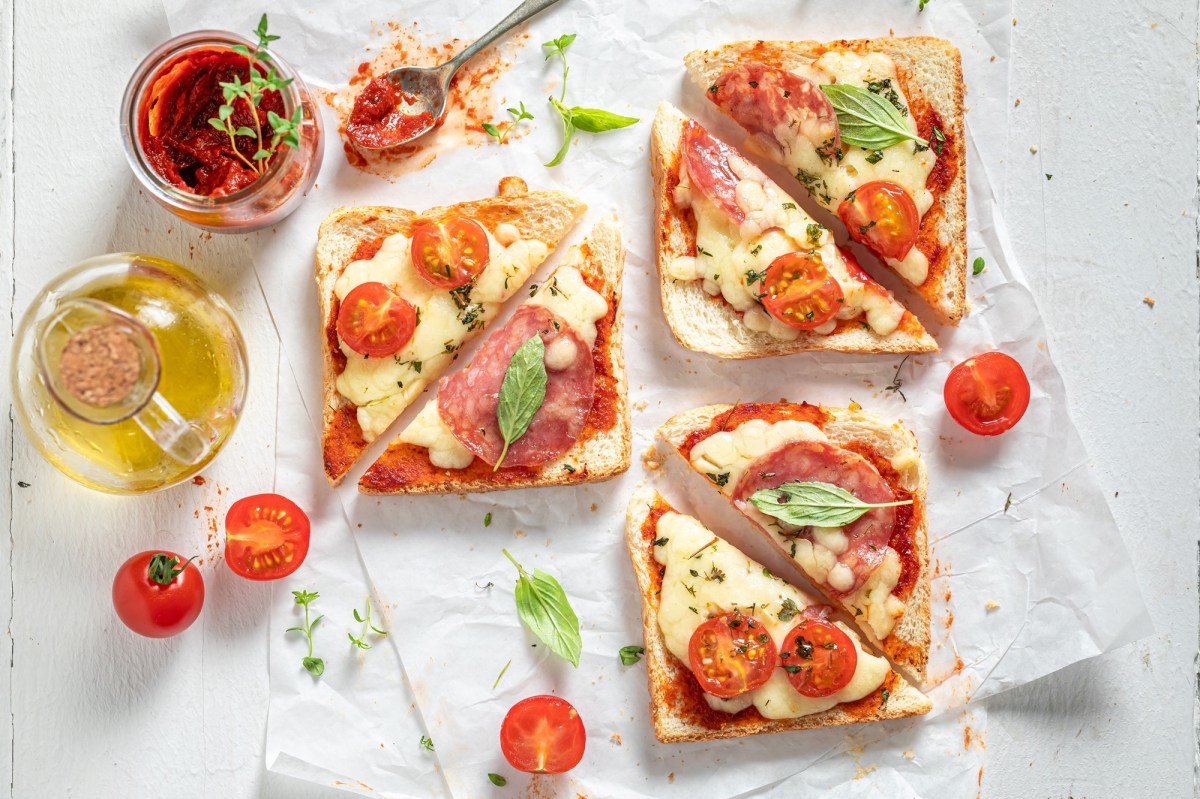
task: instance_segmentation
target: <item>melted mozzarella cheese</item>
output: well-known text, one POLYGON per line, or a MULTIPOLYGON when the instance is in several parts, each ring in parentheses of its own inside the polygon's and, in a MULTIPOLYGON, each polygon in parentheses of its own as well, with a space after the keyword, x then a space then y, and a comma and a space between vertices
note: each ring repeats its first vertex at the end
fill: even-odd
POLYGON ((395 354, 372 359, 350 349, 343 341, 341 346, 348 363, 336 382, 337 391, 356 405, 358 421, 365 440, 372 441, 450 364, 459 346, 476 335, 497 314, 503 302, 520 288, 547 254, 547 247, 540 241, 514 238, 515 227, 501 225, 498 230, 508 242, 507 246, 489 232, 489 262, 472 287, 468 297, 436 288, 420 277, 411 260, 410 239, 399 234, 386 238, 374 257, 349 263, 333 287, 340 302, 355 287, 366 282, 383 282, 418 309, 418 322, 411 340, 395 354))
MULTIPOLYGON (((746 327, 781 340, 794 341, 801 332, 771 316, 763 309, 758 296, 761 277, 778 256, 799 251, 812 253, 841 288, 843 299, 835 319, 849 320, 864 316, 868 326, 878 335, 888 335, 898 327, 905 309, 879 284, 868 284, 852 277, 831 233, 808 215, 768 177, 744 159, 732 156, 729 163, 739 180, 735 192, 738 206, 746 216, 739 226, 692 186, 684 168, 674 198, 677 206, 691 209, 695 218, 697 255, 678 257, 668 265, 668 273, 677 280, 700 280, 707 294, 722 297, 742 315, 746 327)), ((825 336, 836 329, 836 320, 832 320, 812 331, 825 336)))
MULTIPOLYGON (((551 277, 526 304, 543 306, 568 323, 577 336, 589 347, 594 347, 597 334, 596 322, 608 313, 606 299, 587 285, 578 269, 564 264, 551 277)), ((427 448, 431 464, 444 469, 464 469, 470 466, 475 456, 461 444, 441 418, 435 397, 427 403, 420 413, 400 434, 399 441, 427 448)), ((548 372, 560 371, 569 367, 577 358, 576 345, 567 337, 559 337, 545 352, 544 361, 548 372)))
MULTIPOLYGON (((691 451, 690 466, 716 483, 723 494, 731 495, 748 466, 760 457, 796 441, 829 442, 824 432, 808 422, 785 420, 769 423, 760 419, 752 419, 729 431, 719 431, 697 443, 691 451)), ((854 572, 838 560, 838 556, 848 549, 849 541, 841 528, 810 527, 811 538, 795 536, 799 528, 762 513, 748 502, 738 507, 764 530, 771 534, 814 582, 830 587, 841 594, 854 585, 854 572)), ((904 604, 891 593, 898 583, 901 571, 899 555, 890 547, 885 549, 883 561, 859 588, 844 599, 844 604, 861 612, 860 618, 881 639, 888 635, 904 611, 904 604)), ((919 457, 913 448, 905 448, 893 455, 892 462, 906 467, 896 469, 903 475, 910 469, 916 469, 919 457)))
POLYGON ((399 441, 426 448, 430 462, 437 467, 447 469, 463 469, 469 467, 475 458, 474 454, 463 446, 444 423, 439 413, 437 397, 428 401, 416 418, 403 430, 398 438, 399 441))
MULTIPOLYGON (((814 600, 802 591, 773 576, 753 560, 723 540, 706 547, 716 536, 693 518, 669 512, 658 520, 657 535, 667 542, 655 548, 655 559, 665 567, 659 599, 659 626, 669 651, 684 663, 689 663, 688 648, 693 632, 708 618, 738 609, 754 614, 779 648, 788 634, 798 622, 794 617, 782 622, 777 616, 784 601, 790 599, 799 609, 814 604, 814 600), (722 575, 720 580, 704 577, 715 569, 722 575)), ((858 660, 855 674, 847 686, 829 697, 813 698, 802 696, 792 687, 783 668, 776 667, 766 684, 731 701, 705 696, 714 709, 735 713, 753 704, 761 715, 770 719, 793 718, 824 711, 842 702, 856 701, 880 687, 890 670, 885 659, 864 652, 856 635, 841 623, 837 623, 855 645, 858 660)))
MULTIPOLYGON (((802 181, 816 200, 833 211, 856 188, 872 181, 888 181, 903 187, 913 199, 920 217, 924 217, 933 203, 933 195, 925 185, 936 162, 936 153, 930 149, 918 150, 913 141, 906 140, 879 151, 844 145, 844 156, 839 162, 831 163, 822 160, 818 148, 824 143, 816 136, 805 136, 803 130, 792 130, 782 123, 773 133, 781 145, 781 152, 771 154, 802 181)), ((795 73, 819 85, 837 83, 866 87, 869 83, 890 80, 898 103, 906 110, 909 106, 899 84, 895 62, 887 54, 873 53, 862 55, 847 51, 830 50, 813 62, 793 69, 795 73)), ((918 286, 927 279, 929 266, 927 257, 914 247, 902 260, 885 259, 907 282, 918 286)), ((901 116, 907 129, 917 135, 916 123, 907 112, 901 116)))

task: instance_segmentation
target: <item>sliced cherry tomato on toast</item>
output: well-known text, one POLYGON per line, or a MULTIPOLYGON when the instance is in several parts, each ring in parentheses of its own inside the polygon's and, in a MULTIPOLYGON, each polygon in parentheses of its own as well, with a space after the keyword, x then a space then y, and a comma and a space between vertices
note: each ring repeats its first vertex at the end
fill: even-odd
POLYGON ((226 517, 226 538, 225 559, 230 568, 238 575, 253 580, 275 580, 291 574, 302 564, 308 552, 310 539, 310 524, 307 515, 291 500, 276 494, 261 494, 240 499, 232 505, 226 517))
POLYGON ((203 580, 198 568, 189 560, 185 561, 177 554, 163 550, 151 550, 134 555, 121 566, 113 581, 112 598, 115 611, 123 623, 133 631, 145 637, 162 638, 173 636, 188 628, 197 618, 203 606, 205 591, 203 580))
POLYGON ((762 284, 762 301, 764 308, 771 316, 792 327, 802 330, 812 330, 833 319, 844 304, 844 295, 840 285, 828 272, 819 253, 792 252, 779 256, 769 266, 762 284))
POLYGON ((757 688, 768 680, 777 663, 777 650, 773 640, 760 622, 739 612, 734 612, 706 620, 694 632, 689 643, 689 660, 692 671, 704 692, 722 698, 732 698, 757 688))
POLYGON ((863 244, 884 257, 899 260, 904 258, 915 243, 920 225, 920 218, 913 198, 901 187, 889 181, 872 181, 857 188, 838 207, 838 214, 844 223, 851 238, 863 244))
POLYGON ((944 399, 950 415, 965 429, 978 435, 991 436, 1001 434, 1016 425, 1028 408, 1030 397, 1030 385, 1024 370, 1016 360, 1001 352, 991 351, 968 359, 952 368, 944 387, 944 399))
POLYGON ((414 266, 422 278, 435 287, 446 289, 453 289, 471 282, 482 272, 489 262, 489 242, 486 232, 480 224, 472 220, 463 218, 454 218, 442 224, 426 221, 417 222, 412 232, 411 255, 414 266))
POLYGON ((806 616, 786 637, 778 659, 793 687, 802 695, 814 698, 826 697, 838 692, 851 681, 857 666, 857 651, 849 636, 833 623, 822 618, 806 616))
POLYGON ((566 700, 550 695, 537 695, 519 701, 509 711, 502 723, 500 731, 501 750, 506 760, 517 770, 532 773, 563 773, 575 767, 583 757, 586 743, 586 732, 578 711, 566 700))
POLYGON ((356 352, 373 357, 383 357, 393 354, 405 346, 412 338, 417 322, 416 310, 414 306, 386 285, 376 282, 366 282, 352 289, 340 304, 337 322, 337 333, 344 343, 356 352))

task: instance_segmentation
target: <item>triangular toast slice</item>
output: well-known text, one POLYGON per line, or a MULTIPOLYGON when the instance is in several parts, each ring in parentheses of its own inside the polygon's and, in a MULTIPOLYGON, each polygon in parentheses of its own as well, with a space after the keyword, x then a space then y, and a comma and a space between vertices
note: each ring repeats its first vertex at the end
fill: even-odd
POLYGON ((943 322, 956 326, 969 309, 965 291, 967 268, 966 223, 966 153, 964 131, 964 86, 960 53, 949 41, 921 36, 834 41, 743 41, 689 53, 685 58, 688 74, 708 99, 752 134, 747 147, 788 169, 816 201, 837 215, 843 199, 875 180, 899 184, 914 200, 913 214, 919 219, 915 244, 901 258, 885 257, 868 231, 856 232, 857 222, 846 226, 848 235, 861 241, 918 292, 943 322), (819 86, 838 83, 865 89, 897 110, 900 124, 928 145, 905 138, 875 150, 844 142, 830 146, 832 127, 829 120, 838 116, 819 86))
POLYGON ((809 645, 806 653, 785 651, 786 635, 824 616, 815 599, 773 574, 698 521, 675 511, 656 491, 642 487, 631 499, 627 513, 626 541, 640 592, 651 712, 656 737, 664 743, 709 740, 867 722, 929 713, 932 703, 881 657, 866 651, 850 627, 836 623, 856 650, 854 672, 848 683, 832 695, 821 697, 802 696, 788 679, 787 668, 799 672, 830 649, 809 645), (765 685, 723 701, 705 692, 689 666, 689 644, 697 628, 709 618, 739 610, 773 638, 780 657, 765 685))
POLYGON ((416 212, 386 207, 341 208, 328 215, 319 228, 316 252, 316 277, 322 322, 323 378, 323 457, 328 482, 337 485, 369 445, 456 359, 459 348, 479 335, 509 298, 516 293, 584 213, 586 206, 574 197, 558 191, 529 191, 523 179, 508 177, 501 180, 497 197, 416 212), (436 288, 420 278, 412 265, 409 237, 419 219, 440 223, 456 218, 473 220, 486 230, 489 240, 489 263, 470 287, 474 292, 436 288), (340 301, 358 282, 383 282, 417 307, 417 324, 411 341, 394 355, 372 358, 358 354, 342 341, 337 330, 340 301))
MULTIPOLYGON (((659 107, 651 132, 651 159, 656 203, 657 261, 664 314, 675 336, 684 347, 726 358, 741 359, 817 350, 871 353, 909 353, 935 351, 939 348, 917 318, 860 267, 849 252, 837 246, 831 232, 815 222, 796 201, 747 159, 665 101, 659 107), (784 285, 773 277, 781 255, 816 262, 819 273, 790 309, 794 323, 786 323, 772 304, 774 290, 784 285)), ((805 285, 805 277, 793 284, 805 285)))
POLYGON ((705 406, 671 417, 657 434, 749 520, 752 527, 834 606, 852 618, 863 635, 915 679, 924 682, 930 647, 930 581, 926 512, 927 475, 913 435, 905 426, 861 410, 779 402, 705 406), (791 481, 831 483, 871 502, 912 502, 908 505, 876 512, 841 527, 795 529, 762 512, 745 496, 758 489, 772 489, 791 481))
MULTIPOLYGON (((437 393, 359 481, 359 490, 371 494, 412 494, 478 492, 515 488, 565 485, 606 480, 629 469, 631 455, 631 430, 623 347, 622 280, 624 252, 618 221, 612 214, 598 222, 582 245, 572 248, 555 271, 531 295, 507 324, 493 331, 470 365, 441 382, 437 393), (574 439, 559 438, 559 432, 549 434, 562 444, 538 464, 513 464, 511 452, 498 468, 465 446, 448 425, 440 404, 457 385, 468 389, 458 395, 464 405, 488 405, 479 395, 491 392, 493 403, 470 420, 487 427, 496 417, 496 390, 508 359, 491 357, 510 341, 512 349, 529 335, 513 340, 513 328, 526 313, 545 308, 557 315, 549 324, 574 330, 594 324, 595 336, 590 354, 593 396, 589 405, 578 404, 580 426, 574 439), (490 371, 495 378, 490 389, 477 390, 484 372, 490 371)), ((542 435, 545 427, 555 428, 556 423, 536 414, 523 438, 542 435)), ((570 390, 556 394, 552 386, 542 409, 554 402, 569 402, 570 390)), ((555 344, 547 344, 546 365, 550 370, 555 344)), ((452 401, 447 409, 457 414, 459 400, 452 401)), ((590 334, 580 333, 580 347, 590 334)), ((470 433, 472 425, 458 427, 470 433)))

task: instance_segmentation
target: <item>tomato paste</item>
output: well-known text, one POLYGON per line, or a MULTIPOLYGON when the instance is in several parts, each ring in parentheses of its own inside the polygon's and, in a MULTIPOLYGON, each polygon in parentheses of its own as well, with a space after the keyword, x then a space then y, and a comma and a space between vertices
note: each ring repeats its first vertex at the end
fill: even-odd
MULTIPOLYGON (((261 176, 253 157, 259 148, 258 136, 230 136, 225 131, 215 129, 209 122, 225 102, 220 84, 238 79, 243 83, 249 81, 249 64, 247 58, 230 50, 213 48, 191 51, 164 66, 155 77, 139 105, 139 137, 144 154, 154 171, 165 180, 183 191, 203 196, 224 196, 249 186, 261 176)), ((263 140, 269 142, 272 131, 267 121, 269 111, 284 115, 283 99, 278 91, 265 91, 256 110, 245 98, 235 98, 230 119, 235 130, 242 127, 262 131, 263 140)))
POLYGON ((382 77, 373 78, 356 98, 346 128, 347 135, 355 144, 369 148, 380 148, 394 146, 406 142, 435 125, 432 114, 427 111, 416 113, 405 113, 407 107, 416 102, 415 98, 405 94, 394 84, 382 77))

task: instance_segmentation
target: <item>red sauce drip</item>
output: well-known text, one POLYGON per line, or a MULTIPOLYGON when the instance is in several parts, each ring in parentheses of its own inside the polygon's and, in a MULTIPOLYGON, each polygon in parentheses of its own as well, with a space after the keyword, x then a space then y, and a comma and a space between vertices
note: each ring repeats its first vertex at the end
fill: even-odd
MULTIPOLYGON (((139 104, 139 134, 144 154, 155 172, 166 181, 180 189, 198 195, 215 197, 231 194, 256 182, 262 176, 252 165, 259 146, 257 137, 235 136, 231 142, 229 135, 212 127, 207 120, 218 117, 218 109, 225 103, 220 83, 232 81, 235 77, 244 82, 249 81, 249 64, 247 58, 230 50, 213 48, 189 52, 163 66, 154 77, 139 104)), ((279 91, 267 91, 256 109, 244 99, 235 100, 230 120, 234 128, 245 127, 264 131, 264 139, 269 140, 271 129, 267 120, 269 111, 283 115, 284 107, 279 91)))
POLYGON ((406 107, 416 103, 416 98, 406 94, 386 78, 378 77, 371 80, 355 99, 346 127, 348 137, 357 145, 369 148, 381 148, 394 146, 408 141, 435 126, 435 122, 430 112, 408 113, 406 107))

